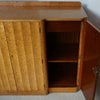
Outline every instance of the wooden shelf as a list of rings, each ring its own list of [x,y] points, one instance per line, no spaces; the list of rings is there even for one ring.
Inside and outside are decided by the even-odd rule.
[[[53,45],[49,45],[48,48],[48,62],[78,62],[78,44],[57,44]]]
[[[48,68],[49,76],[48,74],[49,78],[49,87],[76,87],[77,75],[77,63],[48,63]]]

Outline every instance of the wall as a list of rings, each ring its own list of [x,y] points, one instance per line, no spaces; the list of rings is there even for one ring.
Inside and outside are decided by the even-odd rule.
[[[82,2],[82,4],[84,8],[85,9],[88,16],[88,20],[93,24],[100,30],[100,0],[0,0],[1,1],[78,1]]]
[[[86,11],[86,12],[88,16],[88,20],[90,20],[100,31],[100,0],[84,0],[83,6]]]

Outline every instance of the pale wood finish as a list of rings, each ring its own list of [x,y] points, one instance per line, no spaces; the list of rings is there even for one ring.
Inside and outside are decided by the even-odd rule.
[[[41,39],[40,37],[41,42],[40,40],[41,44],[42,54],[43,63],[42,61],[43,65],[43,71],[44,77],[45,81],[44,79],[45,85],[44,83],[45,87],[44,87],[47,91],[48,93],[48,78],[47,65],[47,55],[46,42],[46,38],[45,25],[44,21],[41,21],[40,24],[40,28],[41,32],[40,35]]]
[[[59,92],[57,93],[64,92],[62,93],[66,92],[64,93],[69,92],[77,92],[78,90],[78,88],[76,87],[69,87],[67,88],[49,88],[49,93],[55,93]]]
[[[4,25],[6,34],[6,38],[8,43],[9,51],[10,56],[12,65],[14,72],[17,86],[18,91],[19,90],[24,90],[22,79],[21,73],[20,66],[19,62],[17,49],[15,39],[13,27],[13,23],[11,22],[4,22]]]
[[[0,91],[4,90],[4,87],[0,76]]]
[[[37,90],[37,82],[36,77],[35,66],[34,57],[35,57],[33,52],[32,41],[31,37],[30,24],[29,22],[22,22],[22,26],[23,36],[24,43],[26,56],[26,60],[28,68],[29,75],[30,77],[29,78],[30,82],[30,86],[32,90]]]
[[[0,46],[3,57],[5,66],[5,70],[6,70],[9,81],[10,86],[11,90],[16,90],[16,85],[14,77],[13,72],[12,66],[9,53],[8,49],[8,45],[7,44],[5,31],[4,27],[3,22],[0,22]]]
[[[1,89],[0,94],[19,94],[17,95],[24,94],[47,94],[48,87],[47,84],[47,78],[46,62],[46,54],[44,54],[45,44],[43,44],[44,42],[44,29],[42,24],[43,24],[42,22],[34,21],[1,21],[0,24],[0,87],[1,85],[0,91]],[[44,58],[44,64],[42,64],[42,58]],[[42,35],[40,32],[40,27],[42,31]],[[41,43],[42,40],[42,45]]]
[[[39,23],[31,23],[31,28],[30,26],[32,34],[31,36],[33,45],[34,57],[35,68],[37,80],[38,89],[43,90],[44,88],[44,84],[43,79],[44,81],[43,77],[43,73],[42,64],[42,59],[41,50],[40,37],[39,27]]]
[[[0,94],[1,95],[47,95],[47,92],[43,90],[42,92],[42,90],[40,91],[35,90],[37,91],[2,91],[1,89]]]
[[[6,90],[10,90],[10,87],[7,75],[4,62],[3,56],[0,48],[0,76],[2,80],[4,87]]]
[[[20,67],[22,75],[23,82],[24,90],[32,90],[30,89],[29,80],[27,68],[26,58],[25,54],[24,45],[23,36],[21,27],[21,23],[19,22],[14,22],[13,24],[15,39],[17,48],[19,60],[19,63],[21,67]]]

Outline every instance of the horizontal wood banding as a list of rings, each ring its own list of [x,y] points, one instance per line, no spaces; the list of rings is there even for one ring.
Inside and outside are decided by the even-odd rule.
[[[47,92],[43,90],[42,92],[42,90],[40,91],[35,90],[37,91],[2,91],[1,89],[0,94],[1,95],[47,95],[48,93]]]
[[[73,8],[71,9],[77,8],[78,10],[81,6],[81,2],[45,2],[37,1],[39,2],[30,1],[32,2],[24,1],[25,2],[21,1],[12,1],[8,2],[0,2],[0,6],[12,6],[17,7],[15,6],[24,7],[31,7],[35,9],[66,9],[71,8],[69,9]]]
[[[66,88],[49,88],[49,93],[58,93],[56,92],[60,93],[58,92],[64,92],[62,93],[67,92],[77,92],[78,90],[78,88],[76,87],[70,87]]]

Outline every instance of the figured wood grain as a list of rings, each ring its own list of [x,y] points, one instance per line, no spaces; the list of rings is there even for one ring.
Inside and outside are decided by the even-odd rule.
[[[0,45],[3,57],[5,65],[5,68],[8,78],[11,90],[16,90],[16,85],[14,77],[14,75],[12,67],[10,58],[9,53],[8,47],[6,39],[5,31],[4,27],[3,22],[0,22],[0,44],[2,45]]]
[[[23,36],[25,49],[26,57],[27,64],[28,68],[29,78],[31,90],[37,90],[38,89],[37,84],[38,84],[37,82],[36,73],[37,75],[36,70],[35,59],[34,61],[35,57],[35,53],[33,53],[32,39],[31,35],[30,24],[29,22],[22,22],[22,26]]]
[[[25,52],[24,45],[23,36],[22,31],[21,22],[13,22],[14,33],[15,37],[16,44],[18,53],[18,57],[21,71],[22,75],[23,84],[24,86],[24,90],[28,90],[27,91],[31,90],[29,80],[28,69],[27,71],[28,68],[26,60]]]
[[[44,50],[45,45],[43,44],[45,39],[44,38],[43,36],[42,39],[40,33],[41,35],[40,29],[40,27],[43,32],[44,30],[45,29],[41,26],[45,24],[43,24],[37,21],[26,21],[22,20],[24,21],[1,21],[0,24],[0,64],[0,84],[1,88],[0,91],[0,95],[5,94],[26,94],[46,94],[48,93],[48,89],[46,69],[47,66],[45,64],[46,64],[46,60],[43,62],[45,62],[44,65],[42,63],[42,58],[46,59],[46,55],[45,55],[43,50]],[[42,35],[44,35],[43,33]]]
[[[1,75],[0,78],[0,91],[5,90],[2,82]]]
[[[0,76],[2,80],[4,88],[6,89],[4,90],[10,90],[10,87],[8,78],[5,67],[3,56],[1,51],[1,47],[0,50]]]
[[[39,74],[36,74],[37,80],[38,89],[41,90],[45,89],[44,88],[44,85],[43,72],[42,60],[41,47],[41,42],[40,35],[41,33],[39,31],[39,26],[40,28],[39,23],[35,22],[36,23],[31,23],[31,28],[30,26],[31,30],[31,32],[32,36],[31,34],[33,47],[34,57],[35,67],[36,71],[35,69],[36,73],[37,73]]]
[[[5,31],[6,33],[6,37],[9,49],[9,52],[11,60],[12,65],[14,72],[16,82],[17,86],[17,90],[24,90],[22,78],[20,66],[19,62],[17,49],[15,39],[13,27],[13,23],[11,22],[4,22]]]

